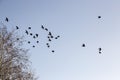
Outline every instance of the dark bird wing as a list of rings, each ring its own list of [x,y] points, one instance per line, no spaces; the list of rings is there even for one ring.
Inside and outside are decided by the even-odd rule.
[[[7,21],[9,21],[7,17],[6,17],[5,21],[9,22]]]

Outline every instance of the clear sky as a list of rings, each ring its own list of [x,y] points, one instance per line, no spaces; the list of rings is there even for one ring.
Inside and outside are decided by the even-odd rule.
[[[19,33],[24,33],[24,29],[26,29],[30,26],[32,27],[32,31],[40,34],[40,42],[38,47],[38,45],[33,49],[30,45],[24,44],[25,48],[29,48],[30,49],[29,53],[31,56],[30,60],[32,61],[32,67],[38,77],[39,75],[39,80],[120,80],[120,0],[0,0],[0,21],[2,21],[7,25],[9,25],[9,28],[15,27],[17,24],[20,28]],[[52,31],[54,35],[58,35],[62,36],[57,40],[54,40],[51,44],[51,49],[55,49],[55,53],[53,54],[46,46],[46,37],[47,33],[44,31],[40,29],[42,23],[45,27],[46,27],[51,31]],[[98,48],[101,47],[102,49],[102,54],[98,54]],[[10,21],[7,23],[4,21],[5,17],[8,17]],[[85,48],[81,47],[82,43],[83,43],[87,44]],[[33,43],[34,41],[32,38],[26,37],[27,40],[31,40]],[[96,18],[100,15],[101,19]]]

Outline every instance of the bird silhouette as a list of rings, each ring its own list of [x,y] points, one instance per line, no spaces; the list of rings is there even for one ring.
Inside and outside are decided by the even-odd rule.
[[[99,52],[100,51],[103,49],[99,48]]]
[[[31,36],[34,34],[30,33]]]
[[[47,30],[49,29],[45,28],[46,31],[49,31]]]
[[[28,31],[26,30],[25,31],[25,32],[28,36]]]
[[[53,53],[56,51],[52,50]]]
[[[28,29],[31,29],[31,27],[28,27]]]
[[[39,43],[39,41],[36,42]]]
[[[49,45],[49,43],[46,43],[46,45]]]
[[[53,38],[53,36],[50,37]]]
[[[38,36],[38,34],[34,34],[36,35],[37,38]]]
[[[32,47],[35,48],[34,44]]]
[[[82,47],[85,47],[85,44],[82,44]]]
[[[34,39],[37,37],[33,36]]]
[[[98,16],[99,20],[101,17],[102,16]]]
[[[30,41],[27,42],[30,44]]]
[[[45,26],[41,25],[41,28],[44,29],[44,27]]]
[[[57,37],[59,38],[61,36],[58,35]]]
[[[7,17],[6,17],[5,21],[8,22],[9,21]]]
[[[47,34],[51,36],[53,34],[50,32]]]
[[[16,25],[16,29],[19,29],[18,25],[17,27]]]
[[[55,39],[58,39],[58,37],[55,37]]]
[[[19,40],[19,38],[16,39]]]
[[[48,41],[51,41],[51,39],[48,39]]]

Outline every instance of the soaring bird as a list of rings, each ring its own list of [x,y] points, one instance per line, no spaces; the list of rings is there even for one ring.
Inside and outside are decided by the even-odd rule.
[[[28,29],[31,29],[31,27],[28,27]]]
[[[51,36],[53,34],[50,32],[47,34]]]
[[[99,48],[99,52],[100,51],[103,49]]]
[[[34,44],[33,47],[34,48],[35,48]]]
[[[48,39],[48,41],[51,41],[51,39]]]
[[[50,37],[53,38],[53,36]]]
[[[82,47],[85,47],[85,44],[82,44]]]
[[[16,29],[19,29],[18,25],[17,27],[16,25]]]
[[[41,25],[41,28],[44,29],[44,27],[45,26]]]
[[[28,31],[26,30],[25,31],[25,32],[28,36]]]
[[[46,45],[49,45],[49,43],[46,43]]]
[[[38,36],[38,34],[34,34],[36,35],[37,38]]]
[[[58,35],[57,37],[59,38],[61,36]]]
[[[39,41],[36,42],[39,43]]]
[[[27,42],[30,44],[30,41]]]
[[[99,20],[101,17],[102,16],[98,16]]]
[[[16,39],[19,40],[19,38]]]
[[[5,21],[9,22],[7,21],[9,21],[7,17],[6,17]]]
[[[34,39],[37,37],[33,36]]]
[[[50,46],[51,45],[46,46],[49,48]]]
[[[56,51],[52,50],[53,53]]]
[[[55,37],[55,39],[58,39],[58,37]]]
[[[49,29],[45,28],[46,31],[49,31],[47,30]]]
[[[34,34],[30,33],[31,36]]]

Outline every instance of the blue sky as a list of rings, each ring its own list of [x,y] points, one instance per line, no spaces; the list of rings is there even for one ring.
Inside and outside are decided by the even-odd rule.
[[[30,49],[29,53],[31,56],[30,60],[32,61],[32,67],[38,77],[39,75],[39,80],[120,80],[120,57],[119,59],[120,53],[120,36],[119,38],[120,30],[120,1],[118,0],[0,0],[0,21],[1,21],[7,25],[8,25],[10,29],[17,25],[21,28],[20,29],[17,33],[23,34],[24,29],[26,29],[30,26],[32,27],[32,31],[40,34],[40,46],[36,46],[34,49],[30,46],[24,43],[25,47]],[[42,31],[40,27],[42,24],[46,27],[51,31],[52,31],[54,35],[58,35],[62,36],[57,40],[54,40],[51,44],[51,49],[55,49],[55,53],[53,54],[51,53],[49,49],[47,49],[45,44],[47,40],[46,41],[46,36],[47,34],[43,31]],[[101,47],[102,49],[102,54],[98,54],[98,48]],[[8,17],[10,21],[7,23],[4,21],[5,17]],[[34,40],[28,37],[25,37],[26,40],[31,40],[34,44]],[[85,43],[87,47],[83,48],[81,47],[82,43]],[[96,17],[100,15],[103,18],[99,19]]]

